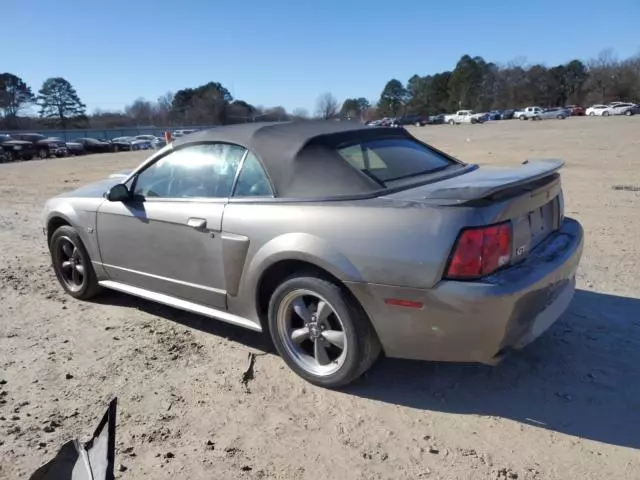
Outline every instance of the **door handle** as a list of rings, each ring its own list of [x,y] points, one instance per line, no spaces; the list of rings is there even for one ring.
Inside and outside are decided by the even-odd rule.
[[[206,227],[206,220],[201,218],[189,218],[187,222],[187,225],[192,228],[197,229],[202,229]]]

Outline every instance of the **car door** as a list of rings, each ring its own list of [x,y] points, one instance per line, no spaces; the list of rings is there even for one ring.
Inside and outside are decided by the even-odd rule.
[[[169,152],[133,177],[128,184],[132,199],[124,202],[105,201],[98,210],[96,226],[101,257],[105,270],[112,281],[216,308],[226,308],[226,288],[223,265],[221,231],[223,213],[230,194],[239,164],[246,153],[244,148],[231,144],[211,143],[186,146]]]

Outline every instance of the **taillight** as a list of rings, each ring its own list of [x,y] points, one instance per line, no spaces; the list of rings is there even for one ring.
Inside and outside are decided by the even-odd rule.
[[[450,279],[471,279],[489,275],[508,263],[511,257],[512,231],[510,221],[499,224],[477,228],[467,228],[461,232],[456,242],[445,276]]]

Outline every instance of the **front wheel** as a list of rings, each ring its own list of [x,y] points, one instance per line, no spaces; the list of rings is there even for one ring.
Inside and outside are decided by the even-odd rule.
[[[451,126],[455,125],[455,121],[453,120],[449,120],[448,124],[449,122],[449,126],[450,124]]]
[[[561,120],[565,119],[565,116],[563,115],[558,115],[557,118]]]
[[[277,287],[270,300],[268,318],[270,333],[277,351],[290,368],[301,377],[313,384],[328,388],[335,388],[346,385],[359,377],[375,362],[381,350],[380,344],[368,318],[360,306],[339,286],[325,279],[310,275],[298,275],[289,278]]]
[[[628,111],[625,111],[625,115],[628,116],[630,116],[634,113],[630,110],[626,110]]]
[[[48,151],[45,149],[43,148],[38,151],[38,155],[40,159],[47,159],[49,155],[48,156]]]
[[[608,117],[609,116],[609,112],[607,111],[606,111],[602,113],[602,116]]]
[[[87,300],[95,296],[100,290],[90,258],[77,232],[73,227],[65,225],[58,228],[52,235],[49,247],[54,271],[59,282],[65,291],[74,298],[82,300]]]

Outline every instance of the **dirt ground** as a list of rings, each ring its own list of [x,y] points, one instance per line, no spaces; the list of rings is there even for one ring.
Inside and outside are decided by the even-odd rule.
[[[497,367],[382,360],[360,381],[340,393],[310,386],[288,370],[259,334],[110,292],[91,304],[65,297],[52,274],[38,216],[47,197],[139,163],[146,154],[137,152],[0,165],[0,479],[25,478],[53,455],[64,440],[91,435],[112,396],[119,397],[116,473],[122,479],[392,479],[640,479],[640,192],[612,189],[616,185],[640,185],[640,118],[576,118],[538,122],[500,121],[478,126],[429,126],[412,130],[423,139],[471,163],[515,165],[527,158],[552,157],[566,160],[563,176],[567,214],[582,221],[587,236],[576,296],[568,312],[541,339]],[[242,380],[250,352],[257,353],[253,378],[244,386]]]

